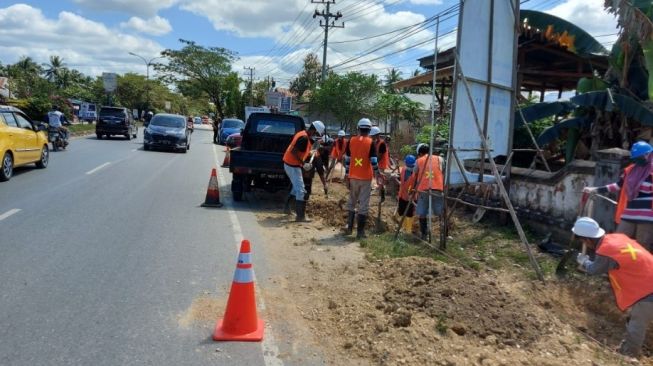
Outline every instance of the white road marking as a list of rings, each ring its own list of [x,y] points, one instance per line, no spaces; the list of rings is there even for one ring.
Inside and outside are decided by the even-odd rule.
[[[1,215],[0,216],[0,221],[4,220],[9,217],[21,211],[21,209],[17,209],[15,208],[6,212]]]
[[[279,353],[279,348],[276,344],[270,323],[266,321],[264,337],[261,344],[264,362],[266,366],[283,366],[284,364],[282,360],[278,357]],[[228,206],[227,205],[227,210],[233,230],[234,238],[237,248],[239,248],[241,242],[244,238],[239,220],[233,208]],[[212,145],[213,151],[216,169],[220,169],[219,166],[220,166],[215,143]],[[260,310],[265,310],[265,304],[259,291],[256,291]],[[220,186],[228,186],[223,174],[217,173]],[[254,282],[257,282],[254,270]]]
[[[98,171],[107,166],[111,164],[110,162],[107,162],[85,173],[86,175],[90,175],[93,174]]]
[[[135,152],[139,149],[133,149],[130,151]]]

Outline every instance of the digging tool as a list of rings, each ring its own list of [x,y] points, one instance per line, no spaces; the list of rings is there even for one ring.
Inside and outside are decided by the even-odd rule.
[[[486,209],[482,207],[478,207],[475,212],[472,218],[472,223],[476,223],[480,222],[484,215],[486,211]],[[487,189],[484,194],[483,202],[482,205],[485,206],[489,197],[490,193],[490,189]]]
[[[617,202],[607,197],[593,193],[583,192],[579,206],[579,209],[577,215],[577,219],[583,216],[587,216],[592,217],[593,209],[593,200],[598,198],[606,201],[616,206]],[[566,272],[566,265],[569,260],[573,260],[579,253],[578,249],[572,248],[575,238],[575,234],[572,233],[569,243],[569,248],[565,254],[562,257],[556,268],[556,275],[564,275]],[[586,246],[583,245],[580,252],[585,255],[587,251]],[[580,265],[577,269],[581,270]]]
[[[382,227],[381,215],[382,213],[382,205],[386,198],[386,196],[385,185],[380,185],[379,187],[380,193],[380,197],[378,205],[376,221],[376,229],[377,233],[379,233],[383,232]]]

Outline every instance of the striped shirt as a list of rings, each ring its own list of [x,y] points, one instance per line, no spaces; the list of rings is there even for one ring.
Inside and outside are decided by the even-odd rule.
[[[653,181],[651,175],[649,175],[640,186],[638,194],[636,198],[627,203],[626,207],[620,219],[631,221],[646,222],[653,222]],[[598,194],[609,192],[619,192],[624,183],[624,175],[622,174],[619,181],[600,188],[599,187]]]

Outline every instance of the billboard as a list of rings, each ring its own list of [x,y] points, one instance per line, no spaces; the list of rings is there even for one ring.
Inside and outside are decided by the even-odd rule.
[[[517,33],[515,16],[519,14],[517,0],[464,0],[461,6],[457,51],[461,68],[470,90],[471,97],[479,122],[486,133],[491,156],[508,155],[511,149],[513,117],[514,87]],[[481,155],[480,151],[468,151],[481,149],[481,139],[477,131],[469,98],[463,80],[457,75],[455,84],[451,144],[457,151],[458,157],[462,159],[479,159]]]
[[[114,92],[117,88],[117,74],[113,73],[103,73],[102,76],[103,84],[105,92],[110,93]]]

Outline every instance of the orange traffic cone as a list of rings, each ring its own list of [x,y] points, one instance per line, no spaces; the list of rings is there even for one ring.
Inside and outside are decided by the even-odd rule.
[[[225,151],[225,156],[221,167],[229,167],[230,163],[230,150],[228,147]]]
[[[248,240],[242,240],[237,267],[234,276],[228,300],[224,318],[218,320],[213,335],[213,340],[218,341],[259,341],[263,340],[264,324],[263,320],[258,318],[256,308],[256,304],[251,260],[250,243]]]
[[[216,168],[213,167],[205,199],[205,202],[201,204],[201,207],[222,207],[222,204],[220,202],[220,195]]]

